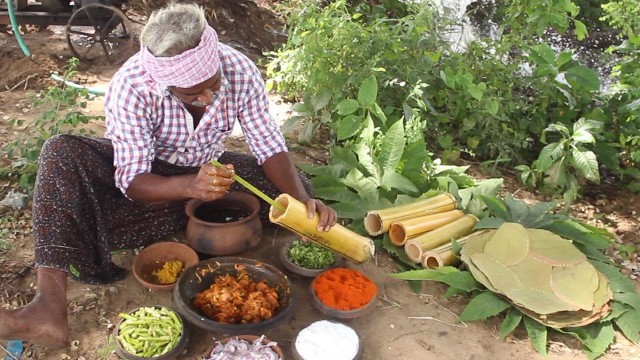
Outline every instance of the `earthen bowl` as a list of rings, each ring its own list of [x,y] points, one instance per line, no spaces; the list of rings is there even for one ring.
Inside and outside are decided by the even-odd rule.
[[[132,354],[125,349],[117,338],[121,326],[125,319],[120,319],[113,331],[116,345],[115,353],[121,358],[131,360],[146,360],[150,359],[159,360],[172,360],[177,358],[183,351],[186,347],[189,339],[188,328],[184,318],[176,311],[168,307],[157,305],[151,305],[151,307],[160,308],[165,308],[173,312],[178,318],[182,324],[183,330],[176,345],[167,352],[159,356],[149,357],[145,357]],[[129,312],[129,314],[133,314],[141,308],[139,307]]]
[[[311,283],[309,288],[311,293],[312,299],[311,298],[312,305],[322,313],[331,317],[339,319],[352,319],[360,317],[370,313],[375,309],[377,302],[378,289],[376,284],[376,291],[369,302],[361,307],[351,310],[342,310],[330,307],[321,301],[314,291],[314,284],[318,277],[316,277]]]
[[[196,252],[190,246],[177,242],[168,241],[155,243],[144,248],[134,259],[132,269],[135,277],[142,286],[155,291],[170,291],[175,287],[175,283],[169,284],[160,284],[152,273],[155,271],[161,269],[165,262],[170,261],[179,260],[183,262],[183,272],[188,268],[195,265],[199,262],[199,258]]]
[[[262,334],[267,330],[275,328],[289,318],[293,312],[293,299],[291,295],[291,283],[285,274],[273,266],[257,260],[239,257],[219,257],[202,261],[195,266],[185,270],[177,283],[173,293],[173,300],[178,311],[191,323],[207,331],[223,333],[231,335],[257,335]],[[228,324],[213,320],[205,316],[193,303],[196,294],[210,288],[216,278],[223,275],[238,276],[239,266],[243,267],[253,282],[265,281],[267,285],[273,288],[278,295],[279,306],[271,318],[258,323],[242,324]]]
[[[229,341],[236,338],[242,340],[252,343],[256,340],[262,336],[252,335],[237,335],[222,339],[217,341],[204,353],[202,355],[205,359],[210,357],[211,353],[218,344],[224,344]],[[280,346],[276,344],[271,346],[271,348],[278,356],[280,360],[284,360],[284,355],[282,350]],[[267,344],[273,340],[267,339],[269,338],[264,337],[261,344]]]
[[[343,265],[344,259],[332,252],[334,258],[334,262],[329,266],[324,268],[318,269],[311,269],[303,267],[297,264],[290,259],[288,255],[290,247],[293,246],[293,240],[281,248],[279,255],[280,260],[283,266],[288,270],[296,274],[307,277],[315,277],[324,271],[331,268]]]
[[[203,254],[214,256],[223,256],[236,255],[254,248],[260,241],[262,237],[262,226],[259,216],[260,204],[256,197],[247,193],[237,191],[227,193],[221,198],[207,202],[197,199],[192,199],[187,202],[185,210],[189,219],[185,233],[186,241],[192,248]]]
[[[351,327],[341,322],[330,320],[325,320],[333,323],[340,324],[349,328],[354,331],[354,332],[358,338],[358,350],[356,354],[351,360],[361,360],[363,357],[363,345],[361,340],[357,332]],[[306,360],[299,352],[296,347],[296,343],[300,334],[299,332],[291,343],[291,350],[292,356],[294,360]],[[336,344],[326,344],[326,347],[334,347],[335,349]]]

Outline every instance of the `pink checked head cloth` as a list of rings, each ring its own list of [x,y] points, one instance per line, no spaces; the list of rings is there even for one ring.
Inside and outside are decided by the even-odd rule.
[[[206,24],[199,43],[196,47],[175,56],[165,57],[155,57],[143,44],[141,47],[141,63],[150,78],[159,84],[167,87],[172,86],[183,88],[188,88],[199,84],[213,77],[220,69],[220,60],[218,52],[218,38],[215,30]]]

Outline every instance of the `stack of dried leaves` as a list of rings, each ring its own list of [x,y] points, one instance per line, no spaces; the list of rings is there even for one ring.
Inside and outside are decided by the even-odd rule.
[[[488,289],[505,297],[521,311],[537,321],[554,328],[574,327],[587,325],[600,319],[607,315],[611,309],[610,301],[613,297],[607,278],[588,261],[586,256],[569,241],[549,231],[540,229],[525,229],[521,224],[505,222],[498,229],[479,233],[468,238],[461,252],[461,258],[477,281],[481,283]]]
[[[391,276],[409,281],[419,291],[420,279],[437,281],[449,285],[444,297],[467,293],[471,300],[460,315],[461,321],[477,321],[504,314],[500,329],[500,337],[505,338],[523,323],[535,351],[546,355],[549,333],[558,332],[576,337],[582,344],[582,349],[589,359],[597,358],[613,347],[616,340],[615,331],[619,330],[631,342],[640,345],[640,297],[633,284],[604,253],[615,245],[614,236],[606,230],[592,226],[565,215],[552,212],[558,204],[541,202],[531,206],[520,200],[479,195],[486,207],[475,229],[479,231],[468,238],[463,246],[453,240],[452,247],[466,266],[460,269],[448,266],[436,269],[419,269],[403,258],[400,249],[389,241],[382,242],[385,249],[396,258],[401,268],[409,270]]]

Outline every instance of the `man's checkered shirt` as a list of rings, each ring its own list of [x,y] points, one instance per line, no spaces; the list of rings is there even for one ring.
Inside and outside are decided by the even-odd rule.
[[[251,151],[260,164],[273,155],[287,150],[283,136],[268,110],[268,103],[261,75],[254,63],[238,51],[219,43],[219,53],[223,78],[220,91],[215,94],[212,105],[208,106],[197,127],[193,130],[193,117],[176,97],[149,78],[142,67],[139,53],[130,58],[113,77],[105,97],[106,129],[105,137],[111,140],[114,147],[115,182],[124,194],[133,178],[138,174],[150,172],[152,161],[156,158],[186,166],[200,166],[220,156],[224,151],[223,142],[230,134],[237,120],[245,136]]]

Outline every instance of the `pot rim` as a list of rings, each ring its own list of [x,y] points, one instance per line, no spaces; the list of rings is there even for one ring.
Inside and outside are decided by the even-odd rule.
[[[250,194],[240,191],[230,191],[220,198],[210,201],[204,201],[200,199],[192,199],[188,200],[185,206],[185,211],[190,221],[193,221],[199,224],[216,227],[219,226],[227,226],[246,223],[250,221],[257,216],[260,210],[260,204],[257,198]],[[242,219],[236,221],[223,223],[218,223],[205,221],[195,216],[194,212],[199,206],[205,203],[217,202],[219,200],[229,200],[247,203],[250,211],[250,214]]]

